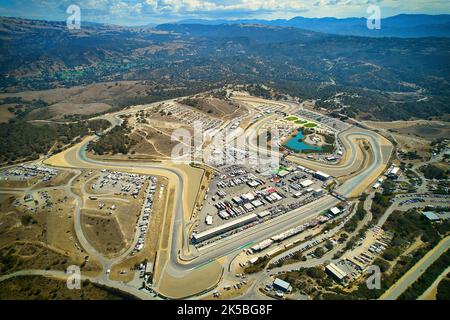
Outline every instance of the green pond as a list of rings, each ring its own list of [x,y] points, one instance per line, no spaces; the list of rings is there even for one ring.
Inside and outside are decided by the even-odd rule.
[[[286,143],[283,145],[287,148],[296,152],[311,151],[323,151],[322,147],[310,145],[303,142],[304,137],[303,133],[300,131]]]

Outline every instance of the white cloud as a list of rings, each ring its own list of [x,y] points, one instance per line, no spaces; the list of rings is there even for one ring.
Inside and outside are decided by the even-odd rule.
[[[156,12],[170,12],[174,13],[185,12],[193,12],[224,11],[235,11],[239,10],[246,11],[260,11],[264,10],[268,11],[279,10],[300,10],[306,8],[305,4],[303,2],[296,0],[244,0],[224,1],[210,0],[206,1],[202,0],[145,0],[145,3]]]
[[[403,13],[427,13],[431,14],[450,13],[449,0],[430,0],[426,1],[420,0],[7,0],[5,5],[4,0],[0,0],[0,14],[27,17],[59,19],[64,20],[66,16],[66,10],[69,5],[76,4],[81,8],[83,17],[92,21],[110,22],[128,24],[137,24],[149,21],[155,22],[172,21],[187,18],[220,18],[224,19],[243,18],[257,18],[270,19],[283,18],[287,19],[300,15],[308,17],[344,17],[355,16],[359,17],[366,16],[366,10],[369,4],[376,3],[380,6],[383,17]]]

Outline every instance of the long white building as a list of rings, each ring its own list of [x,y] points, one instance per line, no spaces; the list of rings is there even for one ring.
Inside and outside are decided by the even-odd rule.
[[[244,216],[229,222],[217,227],[195,234],[193,234],[192,238],[195,243],[198,243],[212,238],[216,236],[237,228],[258,220],[258,216],[255,214],[249,214],[251,215]]]

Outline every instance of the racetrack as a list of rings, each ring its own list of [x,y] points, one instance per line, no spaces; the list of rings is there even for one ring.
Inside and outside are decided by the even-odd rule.
[[[189,244],[189,239],[186,230],[186,212],[191,212],[193,206],[191,198],[195,198],[197,189],[189,173],[190,167],[169,162],[153,163],[147,163],[131,161],[117,161],[95,160],[86,156],[86,145],[96,137],[89,137],[79,144],[45,161],[49,165],[68,168],[107,169],[167,177],[169,181],[169,188],[175,188],[175,201],[170,229],[170,248],[158,255],[158,259],[155,267],[157,276],[154,288],[162,295],[172,298],[181,298],[192,296],[215,286],[222,276],[223,268],[220,258],[233,254],[242,249],[246,245],[266,239],[275,234],[289,229],[317,216],[339,202],[336,198],[327,195],[314,202],[264,223],[217,242],[198,251]],[[356,196],[368,187],[386,168],[393,146],[385,139],[376,133],[368,130],[355,127],[341,133],[340,137],[348,154],[346,162],[338,165],[335,170],[329,165],[311,162],[305,160],[304,165],[313,169],[327,172],[347,174],[353,171],[358,159],[355,141],[359,139],[364,139],[369,143],[373,154],[373,160],[364,171],[358,173],[339,186],[337,191],[347,197]],[[117,116],[131,111],[127,110],[116,114],[103,116],[115,126],[122,122]],[[102,280],[106,283],[113,281],[106,278]],[[251,136],[247,139],[252,140]]]

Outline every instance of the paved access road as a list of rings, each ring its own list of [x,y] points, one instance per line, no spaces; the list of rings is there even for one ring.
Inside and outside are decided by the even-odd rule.
[[[422,275],[424,271],[432,265],[443,253],[447,251],[450,245],[450,236],[448,236],[442,240],[431,250],[405,274],[392,286],[380,297],[380,300],[395,300],[411,285]]]

